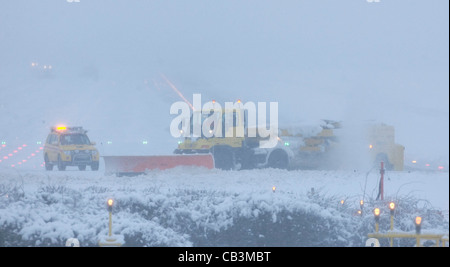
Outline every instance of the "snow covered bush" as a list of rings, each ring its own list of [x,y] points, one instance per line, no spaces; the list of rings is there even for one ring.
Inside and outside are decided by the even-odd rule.
[[[313,184],[318,184],[321,178],[328,183],[334,179],[343,179],[339,173],[332,173],[284,172],[270,170],[245,172],[201,171],[188,173],[176,170],[160,173],[155,172],[136,177],[123,177],[105,176],[93,173],[68,172],[64,173],[54,172],[49,175],[41,172],[22,175],[0,172],[0,246],[63,246],[68,238],[77,238],[82,246],[97,246],[100,239],[108,235],[108,214],[106,200],[114,197],[112,232],[124,236],[125,246],[306,246],[335,247],[364,246],[368,234],[374,231],[373,208],[377,206],[383,211],[380,220],[380,232],[389,230],[389,215],[388,202],[380,202],[367,195],[361,216],[357,213],[359,200],[353,191],[342,205],[340,196],[321,187],[313,191],[303,183],[311,175]],[[424,219],[423,232],[448,233],[448,215],[444,216],[427,201],[413,196],[396,194],[385,198],[396,202],[394,231],[414,232],[414,217],[420,214]],[[395,240],[394,246],[414,246],[413,240]],[[272,190],[272,184],[277,184],[276,192]],[[384,245],[388,245],[387,240],[379,240]],[[352,184],[357,177],[350,177]]]
[[[126,245],[131,246],[353,246],[356,239],[349,228],[354,228],[352,219],[336,209],[325,209],[311,199],[296,195],[286,196],[274,194],[239,194],[216,191],[179,189],[164,193],[150,186],[137,193],[125,188],[120,197],[115,198],[117,204],[114,208],[113,225],[114,231],[125,236]],[[97,198],[87,193],[93,190],[93,187],[78,191],[62,186],[42,186],[34,193],[3,206],[0,217],[1,227],[0,246],[59,246],[71,237],[77,237],[84,246],[95,246],[99,235],[107,235],[107,211],[99,199],[107,199],[107,190],[95,190]]]

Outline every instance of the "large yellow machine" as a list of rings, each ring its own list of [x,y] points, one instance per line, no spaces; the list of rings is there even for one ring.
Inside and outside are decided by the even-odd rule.
[[[404,146],[400,145],[395,142],[395,130],[393,126],[388,125],[380,123],[381,124],[374,124],[369,126],[367,131],[369,144],[370,154],[371,160],[377,163],[383,161],[387,170],[402,171],[404,166]]]
[[[248,137],[248,129],[246,121],[245,112],[240,112],[236,110],[224,110],[220,113],[223,117],[219,118],[220,125],[212,126],[211,131],[215,131],[212,137],[207,137],[202,134],[200,137],[188,137],[179,142],[178,148],[173,152],[176,154],[186,154],[209,153],[213,155],[215,167],[221,169],[229,170],[230,169],[249,169],[266,166],[282,168],[288,168],[289,162],[288,156],[291,152],[280,146],[272,149],[263,149],[259,148],[260,137]],[[190,118],[193,123],[198,123],[202,124],[204,120],[211,116],[210,114],[201,114],[197,117],[202,119],[200,122],[195,122],[194,115]],[[225,116],[229,115],[234,119],[232,124],[227,125]],[[243,132],[243,136],[238,135]]]
[[[388,170],[402,171],[404,166],[404,147],[395,142],[395,131],[394,127],[383,123],[378,123],[372,122],[349,126],[345,126],[345,123],[327,120],[322,120],[322,123],[318,123],[315,127],[307,126],[299,127],[295,130],[287,129],[280,129],[280,138],[288,144],[295,142],[298,144],[293,146],[295,155],[292,160],[291,166],[295,168],[308,169],[333,169],[361,164],[366,167],[373,166],[377,167],[384,163],[384,167]]]

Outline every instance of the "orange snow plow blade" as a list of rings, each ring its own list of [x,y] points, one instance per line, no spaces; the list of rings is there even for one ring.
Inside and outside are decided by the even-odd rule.
[[[173,168],[180,166],[193,166],[204,167],[210,169],[214,169],[214,161],[211,154],[206,154],[202,155],[180,155],[158,156],[104,156],[105,166],[105,174],[115,174],[120,176],[125,175],[136,175],[145,173],[149,170],[153,170],[157,169],[162,170]]]

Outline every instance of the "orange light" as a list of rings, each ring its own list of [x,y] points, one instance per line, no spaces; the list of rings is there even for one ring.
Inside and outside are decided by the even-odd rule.
[[[375,208],[374,211],[374,215],[378,217],[380,214],[380,209],[379,208]]]
[[[395,208],[395,203],[394,202],[390,202],[389,205],[390,210],[394,210]]]
[[[419,226],[420,224],[421,226],[422,218],[419,216],[417,216],[415,219],[415,224]]]
[[[362,200],[360,200],[360,205],[361,207],[364,203],[364,201]]]
[[[369,149],[372,149],[373,147],[373,145],[371,143],[369,146]]]
[[[416,160],[412,160],[412,163],[415,164],[418,162]]]
[[[58,126],[56,128],[57,131],[63,131],[67,130],[67,127],[62,125]]]
[[[276,188],[274,185],[272,188],[273,193],[274,191],[275,193]]]
[[[237,103],[241,103],[241,100],[239,99],[238,98]]]
[[[340,204],[343,205],[345,201],[343,199],[342,201],[341,199]]]
[[[114,201],[113,199],[108,199],[107,203],[109,207],[110,206],[111,207],[113,205]]]

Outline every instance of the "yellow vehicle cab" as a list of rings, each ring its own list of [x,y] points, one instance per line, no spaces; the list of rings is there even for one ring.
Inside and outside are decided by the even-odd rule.
[[[78,166],[79,170],[85,170],[88,164],[92,170],[96,172],[99,168],[99,152],[95,147],[95,143],[90,141],[87,135],[87,131],[81,127],[77,127],[55,126],[57,127],[52,127],[44,146],[44,158],[46,171],[47,170],[51,171],[56,164],[58,170],[63,171],[65,170],[67,166]]]

